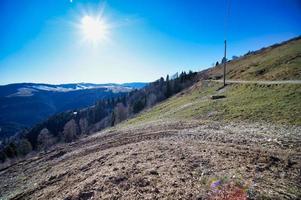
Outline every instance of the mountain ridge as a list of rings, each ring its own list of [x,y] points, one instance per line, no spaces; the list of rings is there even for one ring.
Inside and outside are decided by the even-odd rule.
[[[167,78],[153,83],[157,87],[139,90],[132,98],[131,107],[137,108],[137,112],[119,123],[108,124],[107,128],[92,135],[82,137],[67,144],[60,143],[40,153],[0,169],[0,195],[8,199],[66,199],[70,200],[89,199],[223,199],[300,199],[301,139],[301,92],[299,84],[228,83],[224,88],[221,83],[209,80],[220,77],[220,72],[210,69],[192,75],[192,81],[175,94],[169,91],[172,85]],[[162,88],[166,97],[148,107],[142,106],[144,101],[154,95],[145,95]],[[76,132],[80,120],[67,118],[61,127],[66,127],[66,133]],[[283,63],[275,59],[274,66],[278,72],[276,77],[268,76],[280,80],[287,75],[281,69]],[[261,54],[261,58],[255,57],[261,61],[278,55],[276,46],[271,52]],[[246,62],[250,69],[259,69],[250,63],[254,55],[251,54],[241,58],[241,62]],[[267,77],[247,70],[243,73],[245,77],[263,79]],[[299,65],[294,70],[298,75],[301,71],[299,58],[295,57],[289,66]],[[288,52],[283,52],[285,58],[290,57],[291,52],[301,54],[298,50],[287,45]],[[52,139],[42,125],[37,132],[46,139]],[[122,107],[117,106],[109,112],[112,119],[116,119],[117,109]],[[238,72],[236,67],[230,67],[234,62],[228,61],[229,73]],[[179,81],[186,76],[182,74],[174,82]],[[213,96],[221,96],[215,100]],[[300,46],[301,40],[297,40]]]
[[[138,89],[146,85],[146,83],[132,82],[134,83],[116,84],[93,84],[87,83],[54,85],[48,84],[22,83],[11,84],[3,86],[0,86],[0,126],[1,130],[0,134],[0,138],[12,136],[12,135],[26,127],[29,127],[48,118],[52,115],[61,112],[74,109],[78,109],[93,105],[97,101],[103,98],[110,98],[122,93],[126,93],[136,89]]]

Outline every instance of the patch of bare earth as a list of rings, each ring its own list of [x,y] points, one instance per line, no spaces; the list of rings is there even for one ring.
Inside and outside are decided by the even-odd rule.
[[[68,200],[91,199],[248,199],[259,199],[263,198],[280,199],[300,199],[301,139],[301,127],[290,127],[259,124],[223,124],[215,122],[183,121],[165,121],[148,123],[138,126],[131,126],[107,130],[63,147],[59,147],[47,153],[23,161],[0,171],[0,199],[64,199]]]

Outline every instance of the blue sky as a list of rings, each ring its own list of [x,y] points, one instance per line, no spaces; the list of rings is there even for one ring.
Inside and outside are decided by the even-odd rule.
[[[104,1],[86,0],[46,0],[0,0],[0,84],[20,82],[66,83],[77,82],[90,82],[94,83],[146,81],[152,81],[162,76],[184,70],[201,70],[209,67],[223,56],[223,48],[226,0],[189,0],[185,1],[169,0],[110,0]],[[301,35],[301,3],[297,0],[231,0],[230,13],[227,35],[228,43],[228,59],[233,55],[241,55],[250,50],[254,50]],[[80,25],[84,16],[97,16],[102,13],[101,17],[108,27],[107,38],[94,44],[85,40]]]

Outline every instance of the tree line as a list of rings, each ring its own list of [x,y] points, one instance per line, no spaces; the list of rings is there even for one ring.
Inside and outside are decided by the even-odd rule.
[[[184,72],[170,78],[168,74],[165,79],[162,77],[154,82],[150,83],[142,89],[132,91],[128,93],[122,93],[115,97],[103,99],[96,102],[94,106],[79,110],[74,110],[54,115],[42,123],[36,125],[32,128],[28,130],[24,129],[24,131],[17,135],[11,138],[3,144],[0,145],[0,162],[4,162],[7,159],[12,159],[24,156],[33,151],[46,151],[54,145],[61,142],[66,143],[74,141],[84,135],[88,135],[101,130],[107,127],[113,126],[125,120],[134,116],[143,110],[151,107],[157,103],[166,99],[192,85],[198,80],[198,73],[190,71],[188,73]]]

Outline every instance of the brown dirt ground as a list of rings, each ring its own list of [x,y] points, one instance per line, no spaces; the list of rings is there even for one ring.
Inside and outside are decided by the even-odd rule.
[[[67,145],[60,145],[48,152],[26,159],[6,168],[0,170],[0,199],[64,199],[68,200],[95,199],[213,199],[300,199],[301,167],[301,127],[278,126],[266,124],[252,124],[240,123],[224,124],[219,122],[197,121],[177,121],[161,120],[133,126],[111,128]]]

